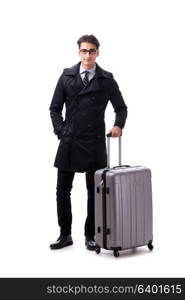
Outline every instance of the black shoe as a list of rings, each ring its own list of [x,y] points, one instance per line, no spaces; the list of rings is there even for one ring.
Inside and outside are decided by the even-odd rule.
[[[86,248],[89,250],[94,250],[95,251],[97,247],[96,248],[96,244],[94,240],[94,237],[92,237],[86,236],[85,241]]]
[[[50,249],[53,250],[60,249],[73,244],[73,243],[71,235],[63,236],[65,235],[60,235],[60,236],[55,243],[51,244],[50,245]]]

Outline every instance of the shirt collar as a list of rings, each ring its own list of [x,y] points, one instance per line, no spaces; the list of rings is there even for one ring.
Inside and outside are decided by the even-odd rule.
[[[91,73],[94,73],[96,69],[96,63],[95,66],[92,68],[87,70],[82,67],[82,65],[80,65],[80,74],[85,73],[83,72],[87,71]]]

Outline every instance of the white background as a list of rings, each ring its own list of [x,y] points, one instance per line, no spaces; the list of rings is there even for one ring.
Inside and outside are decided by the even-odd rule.
[[[15,277],[155,277],[185,277],[185,243],[184,239],[185,213],[184,143],[185,59],[185,16],[184,1],[176,0],[122,0],[64,1],[60,0],[14,1],[0,1],[0,28],[1,32],[0,79],[1,84],[0,93],[1,104],[0,121],[1,138],[0,175],[0,277]],[[76,41],[82,34],[95,34],[100,42],[100,55],[97,61],[104,69],[112,72],[119,85],[128,108],[128,118],[123,134],[123,163],[149,166],[152,172],[154,221],[154,251],[150,252],[146,247],[142,247],[135,252],[125,251],[117,260],[110,251],[103,250],[99,256],[93,252],[87,251],[84,245],[84,225],[86,214],[86,197],[85,174],[76,173],[72,195],[73,217],[73,235],[74,245],[63,250],[53,251],[49,250],[49,244],[57,239],[59,232],[57,222],[55,193],[56,185],[56,169],[53,164],[59,140],[54,136],[49,113],[49,107],[57,80],[65,67],[70,67],[79,61]],[[113,106],[108,105],[106,115],[107,132],[112,126],[114,119]],[[112,146],[112,165],[117,163],[117,140],[114,139]]]

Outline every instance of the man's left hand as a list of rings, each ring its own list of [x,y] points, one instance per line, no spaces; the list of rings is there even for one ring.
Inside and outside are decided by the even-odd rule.
[[[110,131],[112,137],[117,137],[121,136],[122,132],[122,129],[120,127],[116,126],[114,126]]]

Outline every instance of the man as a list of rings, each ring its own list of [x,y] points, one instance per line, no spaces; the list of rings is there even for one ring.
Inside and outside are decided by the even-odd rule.
[[[97,169],[106,167],[107,160],[106,153],[104,113],[109,99],[113,106],[115,113],[115,122],[111,132],[112,137],[117,137],[121,135],[127,116],[127,107],[124,101],[118,86],[111,73],[104,70],[95,62],[99,54],[99,43],[96,37],[92,35],[83,35],[77,42],[79,49],[80,62],[72,67],[64,70],[57,83],[50,107],[50,114],[55,133],[60,141],[54,164],[58,169],[56,194],[57,198],[57,205],[58,223],[60,227],[60,235],[57,241],[49,246],[52,249],[59,249],[73,244],[71,233],[72,217],[70,196],[75,172],[86,172],[86,183],[88,195],[87,204],[87,215],[84,232],[85,236],[85,244],[88,250],[96,250],[94,238],[95,234],[94,217],[94,174]],[[62,112],[64,105],[66,109],[65,119],[63,119]]]

